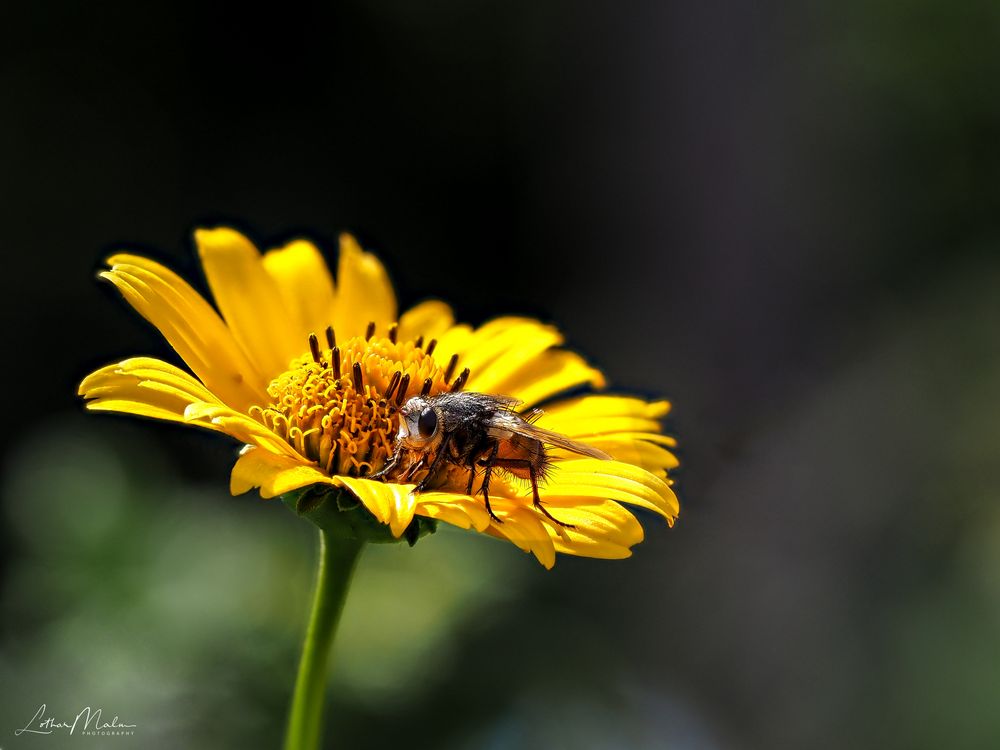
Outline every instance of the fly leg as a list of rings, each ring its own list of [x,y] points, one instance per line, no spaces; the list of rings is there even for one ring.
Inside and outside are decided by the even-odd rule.
[[[518,459],[508,458],[506,459],[497,459],[492,463],[497,467],[505,469],[515,469],[519,468],[528,470],[532,489],[534,507],[536,507],[542,514],[555,523],[565,528],[575,528],[575,526],[560,521],[551,515],[551,514],[541,503],[538,485],[538,472],[533,462],[527,459]]]
[[[488,457],[478,463],[484,466],[484,474],[481,489],[484,499],[486,509],[491,518],[498,523],[503,523],[502,519],[497,516],[492,509],[489,497],[489,485],[493,467],[498,461],[497,456],[499,448],[499,442],[494,442],[492,448]],[[470,476],[474,475],[475,470],[473,465]],[[470,491],[471,489],[471,477],[470,479]]]
[[[471,496],[472,494],[473,486],[476,474],[475,464],[469,467],[469,474],[468,483],[467,487],[466,494]]]
[[[436,472],[444,460],[450,440],[450,434],[443,437],[436,454],[431,464],[425,477],[413,490],[414,493],[420,493],[425,491]]]
[[[399,465],[403,451],[398,448],[380,470],[370,475],[368,478],[375,480],[381,480],[394,470]]]
[[[538,480],[537,471],[534,464],[528,460],[529,472],[533,495],[533,505],[548,518],[557,524],[565,528],[575,528],[575,526],[561,521],[553,517],[550,513],[541,503],[538,486]]]
[[[400,482],[407,482],[419,471],[424,468],[426,463],[424,455],[422,457],[408,467],[400,478]]]

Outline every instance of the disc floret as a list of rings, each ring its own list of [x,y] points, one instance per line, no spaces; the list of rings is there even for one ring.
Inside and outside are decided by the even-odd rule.
[[[333,328],[327,328],[324,347],[315,333],[309,336],[309,351],[291,362],[289,369],[273,379],[266,389],[271,403],[250,408],[251,415],[284,439],[299,453],[330,475],[365,477],[378,470],[392,453],[394,437],[398,429],[398,410],[408,397],[420,393],[432,395],[452,389],[446,378],[454,368],[452,361],[440,366],[432,354],[437,343],[433,339],[425,345],[422,339],[399,341],[396,327],[392,325],[385,336],[375,336],[374,324],[370,324],[364,336],[356,336],[338,345]],[[467,376],[455,379],[459,387]]]

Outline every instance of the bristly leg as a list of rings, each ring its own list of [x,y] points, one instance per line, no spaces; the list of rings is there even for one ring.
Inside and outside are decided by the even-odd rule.
[[[503,458],[501,459],[496,459],[491,463],[503,469],[525,468],[528,469],[533,495],[533,504],[542,514],[555,523],[565,528],[575,528],[575,526],[570,524],[565,523],[552,516],[550,512],[542,505],[538,487],[538,469],[530,460],[526,459]]]
[[[448,447],[451,438],[451,434],[446,434],[442,439],[432,462],[425,477],[413,490],[414,493],[420,493],[426,491],[430,482],[435,475],[444,460]]]
[[[473,488],[476,472],[475,465],[469,467],[469,475],[467,488],[466,493],[467,495],[472,496],[473,492]]]
[[[489,497],[489,485],[493,468],[497,461],[497,457],[499,449],[499,441],[494,441],[492,448],[488,457],[478,463],[484,467],[484,473],[481,486],[481,490],[484,500],[486,509],[491,518],[499,524],[504,522],[499,518],[492,509]],[[474,473],[474,466],[471,471]]]
[[[370,479],[379,480],[386,476],[396,468],[400,462],[402,453],[397,451],[388,460],[381,469],[368,477]]]
[[[426,464],[426,456],[421,456],[419,459],[408,467],[400,478],[400,481],[407,482],[416,475],[416,473],[423,469]]]
[[[529,462],[529,471],[533,494],[533,505],[548,518],[557,524],[565,528],[573,529],[576,526],[561,521],[552,516],[550,512],[542,505],[540,498],[538,486],[538,480],[537,471],[534,465]]]

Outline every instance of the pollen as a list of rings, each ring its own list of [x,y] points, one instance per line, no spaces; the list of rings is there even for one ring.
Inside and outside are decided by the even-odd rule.
[[[433,344],[425,346],[423,340],[399,341],[395,324],[379,337],[372,322],[363,335],[338,343],[332,327],[325,330],[325,348],[319,336],[311,333],[304,345],[304,353],[292,362],[289,369],[271,381],[267,389],[270,404],[250,407],[251,415],[285,440],[302,455],[330,475],[366,476],[381,468],[391,454],[399,423],[399,409],[408,397],[422,393],[433,395],[463,387],[464,377],[449,383],[447,366],[440,366],[433,357]]]

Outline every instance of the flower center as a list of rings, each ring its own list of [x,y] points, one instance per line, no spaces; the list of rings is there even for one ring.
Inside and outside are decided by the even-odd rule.
[[[326,329],[326,348],[322,347],[316,334],[309,335],[309,352],[293,361],[289,370],[276,377],[266,389],[272,401],[265,406],[251,406],[250,414],[284,439],[300,453],[330,475],[365,476],[379,469],[391,454],[399,421],[398,412],[408,397],[419,394],[431,395],[461,388],[469,377],[466,369],[450,383],[457,364],[456,355],[442,368],[433,357],[435,339],[424,346],[423,338],[402,342],[397,340],[397,325],[392,325],[385,336],[375,336],[375,324],[370,322],[365,337],[358,336],[338,345],[333,328]]]

